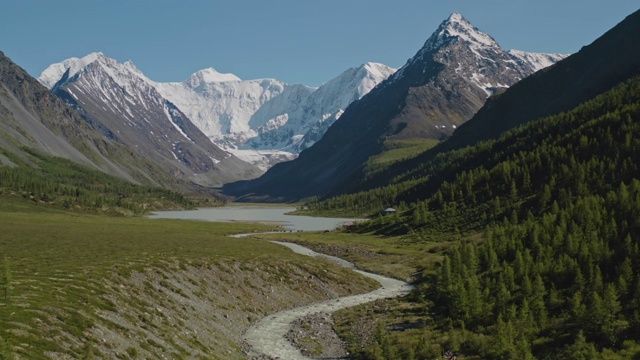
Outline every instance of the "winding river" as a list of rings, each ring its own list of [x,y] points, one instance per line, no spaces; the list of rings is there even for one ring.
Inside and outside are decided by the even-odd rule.
[[[285,337],[295,320],[318,312],[331,313],[343,309],[385,298],[390,298],[408,294],[413,287],[406,282],[355,269],[354,264],[340,258],[318,253],[300,245],[286,242],[273,241],[273,242],[287,247],[297,253],[309,256],[327,258],[341,265],[379,282],[381,287],[368,293],[337,298],[320,302],[283,311],[267,316],[247,330],[244,340],[251,346],[252,356],[265,355],[275,358],[297,360],[309,360],[313,359],[303,355],[300,350],[291,344]]]
[[[352,263],[340,258],[318,253],[300,245],[284,242],[272,241],[286,247],[299,254],[315,257],[323,257],[379,282],[381,287],[368,293],[337,298],[291,309],[272,314],[262,319],[247,330],[243,338],[251,347],[251,356],[266,355],[273,358],[292,360],[302,359],[307,360],[312,359],[305,356],[284,337],[295,320],[309,315],[321,312],[330,313],[346,308],[374,301],[378,299],[389,298],[405,295],[411,291],[412,286],[405,282],[379,275],[359,270]],[[170,211],[153,213],[150,218],[170,218],[213,221],[240,221],[270,223],[276,224],[292,231],[314,231],[331,230],[341,224],[355,219],[340,219],[285,215],[296,209],[292,207],[230,206],[225,207],[202,209],[190,211]],[[238,234],[233,237],[246,237],[254,234]]]

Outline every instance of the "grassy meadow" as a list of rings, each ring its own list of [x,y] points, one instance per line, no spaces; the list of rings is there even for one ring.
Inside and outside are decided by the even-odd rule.
[[[314,260],[294,254],[285,248],[262,240],[230,238],[228,234],[266,230],[263,225],[115,217],[84,214],[30,204],[17,198],[1,197],[0,202],[0,347],[0,358],[124,358],[240,358],[242,352],[235,338],[240,334],[227,334],[229,327],[245,328],[258,318],[279,308],[323,298],[326,286],[337,293],[364,291],[376,287],[368,280],[354,278],[351,272],[328,265],[325,260]],[[174,327],[196,327],[195,320],[206,313],[217,315],[210,322],[227,322],[238,317],[238,324],[226,324],[205,339],[192,334],[172,341]],[[311,289],[302,283],[311,273],[323,282]],[[177,320],[170,316],[146,317],[149,312],[173,312]],[[265,289],[283,294],[288,300],[271,295]],[[227,352],[213,351],[213,344]],[[108,334],[125,338],[109,339]]]
[[[436,146],[439,142],[438,140],[428,139],[409,139],[407,140],[386,140],[384,146],[383,152],[370,158],[366,166],[366,173],[370,174],[381,171],[396,162],[414,157]]]
[[[285,233],[257,235],[253,237],[271,240],[287,241],[301,244],[313,249],[318,252],[335,256],[351,261],[360,269],[408,281],[423,271],[427,271],[434,268],[437,263],[441,258],[440,252],[449,247],[449,242],[421,241],[416,241],[408,237],[396,237],[380,236],[372,234],[357,234],[335,231],[325,233]]]

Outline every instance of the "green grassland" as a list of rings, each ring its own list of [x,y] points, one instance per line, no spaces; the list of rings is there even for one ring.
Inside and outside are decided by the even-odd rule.
[[[375,288],[375,284],[348,271],[328,264],[326,260],[312,259],[294,254],[285,248],[262,240],[230,238],[228,234],[265,230],[263,225],[114,217],[78,213],[31,204],[21,199],[0,196],[0,258],[2,274],[0,284],[0,358],[43,358],[47,357],[98,358],[160,358],[240,358],[242,353],[234,334],[228,327],[244,329],[257,319],[280,308],[322,299],[324,295],[319,289],[328,287],[337,293],[346,294]],[[180,337],[175,328],[197,328],[195,324],[211,321],[210,329],[216,329],[216,320],[223,328],[212,332],[208,338],[196,332]],[[323,283],[310,288],[302,282],[314,273]],[[173,316],[154,316],[172,312]],[[225,324],[236,318],[235,324]],[[278,298],[278,293],[289,298]]]
[[[295,242],[313,249],[318,252],[340,257],[353,262],[358,268],[416,283],[418,290],[407,296],[401,298],[381,300],[338,311],[334,316],[336,333],[346,341],[349,351],[355,359],[407,359],[438,358],[444,349],[456,348],[456,333],[452,336],[436,326],[431,314],[434,308],[433,304],[420,295],[424,289],[424,279],[432,274],[437,265],[441,262],[446,251],[461,240],[448,237],[438,240],[420,239],[414,236],[381,236],[373,234],[357,234],[341,231],[318,233],[289,233],[256,235],[257,238]],[[465,240],[475,241],[477,234],[470,234]]]
[[[410,159],[436,146],[439,142],[438,140],[428,139],[409,139],[407,140],[386,140],[385,142],[383,151],[379,154],[374,156],[369,159],[366,165],[367,170],[364,172],[370,174],[381,171],[390,165],[398,161]]]
[[[133,184],[98,171],[27,149],[20,156],[0,148],[1,163],[0,170],[0,359],[103,358],[239,359],[245,356],[241,342],[242,334],[252,323],[273,312],[333,297],[369,291],[377,287],[376,283],[322,259],[313,259],[295,254],[283,247],[260,240],[245,238],[229,238],[229,234],[267,230],[266,225],[146,219],[140,216],[151,210],[192,208],[198,205],[218,205],[221,201],[214,198],[190,198],[167,189]]]
[[[321,233],[293,233],[263,234],[254,236],[255,238],[293,242],[306,246],[318,252],[335,256],[351,261],[360,269],[393,277],[404,280],[409,280],[420,272],[434,268],[436,264],[441,258],[440,252],[449,247],[449,242],[416,241],[408,237],[386,237],[369,234],[354,234],[338,231]]]

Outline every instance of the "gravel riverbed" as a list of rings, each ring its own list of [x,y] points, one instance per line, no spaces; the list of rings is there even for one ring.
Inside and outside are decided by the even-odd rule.
[[[248,329],[244,336],[245,343],[249,345],[248,356],[253,359],[286,359],[291,360],[320,358],[327,359],[341,359],[348,355],[333,332],[331,314],[338,310],[385,298],[390,298],[408,294],[412,287],[408,283],[376,274],[370,273],[355,269],[352,263],[339,258],[317,253],[300,245],[283,242],[275,242],[303,255],[324,257],[377,281],[381,284],[380,288],[368,293],[337,298],[309,305],[286,310],[267,316]]]

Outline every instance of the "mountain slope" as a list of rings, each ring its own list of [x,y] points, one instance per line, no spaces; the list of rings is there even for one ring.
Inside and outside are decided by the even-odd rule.
[[[499,159],[498,153],[504,149],[529,142],[533,147],[548,141],[546,137],[571,130],[556,126],[547,133],[536,129],[530,131],[529,138],[522,136],[520,140],[507,141],[495,135],[503,128],[515,127],[505,133],[522,132],[517,122],[526,121],[523,125],[530,128],[531,113],[541,113],[548,116],[550,112],[562,113],[571,110],[571,105],[583,98],[592,98],[596,95],[610,90],[614,81],[619,82],[640,75],[640,52],[635,44],[640,40],[640,12],[636,12],[581,51],[550,68],[537,73],[512,87],[499,96],[490,99],[474,118],[461,127],[450,139],[412,159],[399,162],[372,178],[360,183],[361,189],[367,191],[336,198],[323,205],[324,210],[346,208],[348,203],[355,205],[364,211],[376,211],[402,201],[409,203],[429,197],[445,182],[451,183],[458,177],[476,176],[462,173],[478,167],[492,168]],[[564,99],[563,103],[546,100],[549,92],[555,98]],[[563,151],[570,155],[574,150],[571,146]],[[494,144],[496,137],[503,144],[499,146]],[[473,127],[474,131],[462,132],[467,128]],[[563,126],[570,126],[571,122],[565,121]],[[519,111],[514,105],[524,106]],[[495,190],[489,187],[487,194]],[[490,137],[485,141],[482,136]],[[473,146],[479,141],[479,146]]]
[[[286,124],[271,130],[268,126],[261,126],[256,128],[258,136],[249,140],[244,147],[257,149],[268,148],[283,148],[296,154],[309,147],[323,136],[326,131],[352,102],[361,98],[368,93],[381,82],[393,74],[397,70],[378,63],[367,63],[354,68],[350,68],[321,86],[307,97],[294,109],[286,113]],[[269,108],[268,103],[255,114],[254,118],[274,118],[275,112]],[[269,125],[269,120],[265,125]]]
[[[434,148],[412,159],[395,164],[376,176],[359,183],[358,190],[371,189],[389,184],[389,178],[397,182],[427,175],[425,164],[435,159],[441,154],[451,150],[463,148],[481,141],[497,137],[504,131],[538,118],[566,111],[591,98],[610,89],[614,86],[640,72],[640,50],[636,45],[640,39],[640,13],[636,12],[589,45],[584,47],[577,53],[557,64],[525,79],[498,96],[491,97],[482,109],[469,121],[463,125],[446,141]]]
[[[368,63],[348,70],[316,89],[303,85],[290,85],[275,79],[242,80],[233,74],[222,74],[211,68],[200,70],[183,82],[165,83],[156,82],[149,79],[131,63],[127,61],[128,75],[123,72],[119,75],[139,78],[153,87],[166,99],[172,102],[206,135],[218,146],[265,170],[275,163],[292,159],[323,136],[327,129],[342,113],[349,104],[363,96],[379,83],[387,78],[396,70],[382,64]],[[69,78],[98,58],[97,53],[88,55],[81,59],[73,58],[51,65],[43,71],[39,78],[42,83],[51,88],[65,76],[65,71],[69,69]]]
[[[212,69],[206,69],[197,72],[184,82],[176,83],[159,83],[148,80],[164,97],[175,103],[178,108],[182,109],[198,128],[218,146],[265,170],[273,163],[294,158],[294,154],[280,152],[275,149],[262,146],[261,150],[276,150],[263,152],[238,150],[250,139],[258,135],[257,128],[276,130],[286,124],[288,112],[295,111],[300,103],[314,91],[304,85],[289,85],[274,79],[242,80],[231,74],[221,74]],[[285,140],[290,139],[291,134],[284,134]]]
[[[640,49],[637,45],[640,40],[640,12],[636,12],[589,45],[584,47],[576,54],[562,62],[562,66],[550,67],[520,82],[502,95],[492,98],[474,118],[459,129],[447,143],[446,148],[466,146],[480,140],[491,138],[508,129],[536,118],[568,110],[626,80],[639,70]]]
[[[401,196],[384,205],[399,204],[398,216],[382,216],[357,226],[353,231],[403,235],[404,241],[425,244],[432,238],[444,247],[451,242],[439,269],[422,279],[424,283],[417,286],[424,297],[435,305],[430,325],[418,334],[435,333],[431,328],[447,331],[449,338],[460,336],[460,356],[488,359],[633,359],[640,353],[637,330],[640,325],[639,280],[637,270],[640,263],[640,92],[640,76],[637,76],[569,111],[533,121],[506,132],[499,137],[445,153],[431,163],[434,171],[420,183],[409,188],[396,187]],[[399,342],[387,346],[393,349],[406,349],[420,342],[407,331]]]
[[[209,137],[214,137],[247,131],[251,128],[249,124],[254,113],[266,102],[282,94],[290,86],[282,82],[274,79],[261,79],[244,81],[232,74],[222,74],[210,68],[196,72],[183,82],[169,83],[160,83],[149,80],[150,84],[154,86],[162,96],[172,102],[179,108]],[[313,90],[309,89],[309,93]]]
[[[166,98],[176,104],[208,136],[218,145],[246,160],[261,152],[268,155],[257,163],[266,169],[276,162],[291,159],[322,137],[328,128],[340,115],[349,104],[363,96],[379,83],[389,77],[395,70],[382,64],[369,63],[350,69],[316,89],[301,85],[290,85],[274,79],[242,80],[231,74],[221,74],[212,69],[201,70],[182,83],[159,83],[148,80]]]
[[[61,100],[0,52],[0,147],[19,157],[25,162],[30,163],[27,153],[28,149],[34,149],[42,153],[68,159],[80,164],[135,182],[159,184],[148,176],[143,169],[152,170],[159,170],[157,165],[148,163],[143,157],[132,153],[125,147],[97,132]]]
[[[407,64],[361,99],[351,104],[340,118],[315,145],[300,154],[297,160],[275,166],[259,179],[226,186],[224,190],[235,195],[247,195],[252,198],[267,198],[277,200],[290,200],[342,191],[336,187],[363,178],[362,167],[370,157],[381,152],[385,140],[402,140],[418,138],[433,139],[442,139],[450,135],[454,129],[472,117],[490,95],[508,87],[539,68],[542,56],[515,56],[505,51],[488,35],[477,29],[459,14],[455,13],[440,25],[414,57]],[[563,56],[549,56],[547,60]]]
[[[217,147],[174,105],[159,94],[156,89],[141,78],[142,74],[131,62],[122,64],[99,53],[95,53],[71,63],[61,78],[52,88],[52,92],[74,107],[90,124],[111,139],[128,147],[134,152],[159,165],[163,170],[161,174],[148,174],[152,178],[168,175],[204,187],[219,186],[225,182],[256,177],[260,173],[258,169],[240,160]]]

